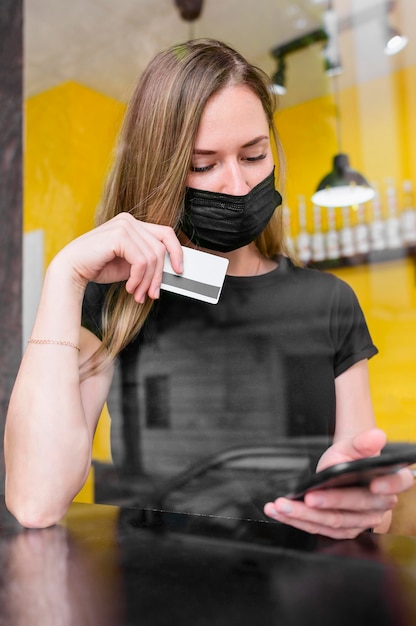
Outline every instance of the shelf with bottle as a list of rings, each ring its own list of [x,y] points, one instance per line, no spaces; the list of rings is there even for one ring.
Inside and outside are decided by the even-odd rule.
[[[319,268],[326,269],[396,260],[408,256],[416,257],[416,209],[412,182],[406,179],[402,184],[402,197],[399,205],[396,188],[392,180],[387,178],[382,201],[377,183],[373,185],[376,192],[372,201],[362,205],[339,208],[324,208],[313,205],[308,210],[304,195],[298,196],[297,210],[294,216],[287,205],[284,209],[284,220],[289,250],[295,254],[303,264]],[[297,229],[293,228],[295,221],[297,217]]]

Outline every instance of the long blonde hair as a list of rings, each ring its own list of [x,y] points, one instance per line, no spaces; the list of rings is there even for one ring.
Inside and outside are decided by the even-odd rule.
[[[246,85],[259,97],[268,121],[272,139],[278,158],[277,176],[280,189],[282,185],[284,158],[273,120],[276,105],[275,97],[269,88],[270,80],[264,72],[249,63],[237,52],[224,43],[209,39],[199,39],[174,46],[156,56],[142,74],[129,103],[121,130],[113,165],[96,218],[97,224],[101,224],[123,211],[129,212],[138,220],[172,226],[179,234],[179,225],[182,215],[186,181],[191,165],[193,149],[201,117],[207,102],[213,95],[229,85]],[[152,302],[148,297],[144,305],[138,305],[124,287],[124,283],[112,285],[109,291],[103,313],[103,343],[96,356],[105,354],[104,363],[114,358],[137,334],[151,309]],[[287,253],[284,242],[281,207],[279,208],[266,228],[256,241],[259,250],[270,259],[280,253]]]

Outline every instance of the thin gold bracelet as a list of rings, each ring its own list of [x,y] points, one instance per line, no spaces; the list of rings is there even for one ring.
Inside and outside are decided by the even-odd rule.
[[[76,344],[69,341],[58,340],[48,339],[40,339],[30,338],[27,343],[42,344],[55,344],[74,348],[79,351],[80,351],[80,346]]]

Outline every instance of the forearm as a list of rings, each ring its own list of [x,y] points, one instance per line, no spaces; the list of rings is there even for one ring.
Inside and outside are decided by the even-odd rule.
[[[81,354],[73,347],[50,343],[30,343],[25,352],[10,401],[5,430],[6,504],[21,523],[32,526],[46,526],[60,519],[85,480],[90,466],[92,441],[96,425],[111,382],[112,367],[102,368],[80,383],[79,366],[96,352],[100,340],[87,331],[81,333],[80,326],[82,302],[86,286],[89,281],[108,284],[126,281],[126,289],[140,303],[147,297],[158,297],[166,250],[169,254],[174,270],[180,273],[182,269],[182,250],[173,228],[141,222],[125,212],[71,242],[55,258],[48,269],[32,335],[33,339],[63,341],[78,345],[82,333]]]
[[[87,475],[90,462],[92,436],[85,417],[81,397],[79,377],[79,353],[75,348],[56,344],[30,344],[25,351],[10,401],[6,423],[4,444],[6,467],[6,502],[12,512],[25,525],[44,526],[55,522],[63,515],[73,497],[81,487]],[[32,334],[33,338],[71,341],[74,345],[79,343],[80,319],[83,290],[53,264],[46,275],[38,312]]]

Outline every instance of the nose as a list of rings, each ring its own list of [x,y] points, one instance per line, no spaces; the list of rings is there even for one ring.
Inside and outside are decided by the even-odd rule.
[[[224,168],[221,192],[231,195],[240,196],[246,195],[250,191],[251,187],[248,183],[244,172],[241,166],[238,164],[233,163]]]

